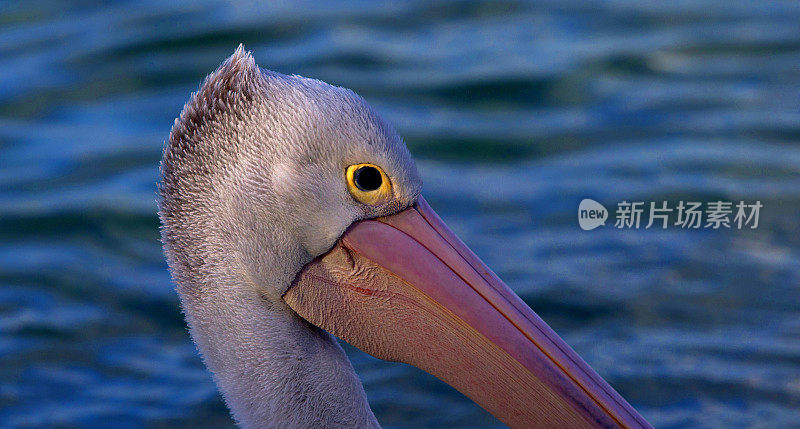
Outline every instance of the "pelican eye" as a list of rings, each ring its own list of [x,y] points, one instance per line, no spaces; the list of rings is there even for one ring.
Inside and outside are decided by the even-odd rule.
[[[363,191],[373,191],[379,189],[382,183],[382,178],[380,172],[377,168],[370,166],[362,166],[355,170],[354,175],[354,183],[357,188]]]
[[[377,205],[384,203],[391,197],[391,183],[389,179],[381,168],[373,164],[364,163],[349,166],[346,171],[346,177],[349,192],[356,200],[364,204]]]

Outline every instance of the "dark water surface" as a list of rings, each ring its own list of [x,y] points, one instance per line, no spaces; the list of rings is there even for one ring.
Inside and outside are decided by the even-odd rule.
[[[800,1],[624,1],[584,2],[560,0],[530,4],[521,2],[301,3],[240,3],[138,1],[99,6],[86,2],[0,2],[0,425],[8,427],[161,425],[195,427],[231,426],[231,420],[187,334],[158,241],[155,184],[162,145],[182,105],[204,77],[243,41],[263,67],[310,76],[356,90],[398,127],[418,160],[428,201],[469,245],[602,375],[657,427],[791,426],[800,424],[800,85]],[[347,346],[379,420],[387,427],[499,426],[493,418],[445,384],[409,366],[382,362]],[[586,196],[612,207],[619,201],[762,201],[760,225],[756,230],[617,230],[611,224],[588,233],[577,228],[577,203]]]

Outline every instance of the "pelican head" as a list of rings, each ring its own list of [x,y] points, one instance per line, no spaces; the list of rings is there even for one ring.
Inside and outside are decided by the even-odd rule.
[[[453,234],[421,197],[422,183],[410,153],[396,131],[352,91],[300,76],[287,76],[259,68],[241,45],[194,93],[174,125],[162,159],[159,209],[164,247],[190,331],[236,422],[245,427],[378,427],[359,380],[333,334],[375,356],[416,365],[451,384],[510,426],[629,427],[647,426],[646,422]]]

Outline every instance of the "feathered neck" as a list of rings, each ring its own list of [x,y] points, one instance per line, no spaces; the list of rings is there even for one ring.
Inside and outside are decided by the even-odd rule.
[[[187,287],[206,289],[207,293],[200,296],[194,293],[181,293],[181,301],[191,334],[236,420],[243,427],[379,427],[369,407],[363,388],[343,350],[331,335],[300,318],[282,302],[267,302],[247,280],[231,278],[235,275],[220,276],[219,282],[228,282],[210,287],[206,285],[182,285],[179,289]],[[229,270],[234,273],[238,271],[234,266]]]

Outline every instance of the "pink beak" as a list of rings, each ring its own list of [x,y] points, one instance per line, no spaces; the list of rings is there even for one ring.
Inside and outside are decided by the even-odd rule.
[[[580,358],[569,346],[454,235],[421,197],[416,205],[394,215],[355,223],[346,232],[332,250],[307,265],[284,296],[285,301],[302,317],[376,357],[411,364],[431,373],[456,388],[511,427],[651,427],[648,423],[609,385]]]

